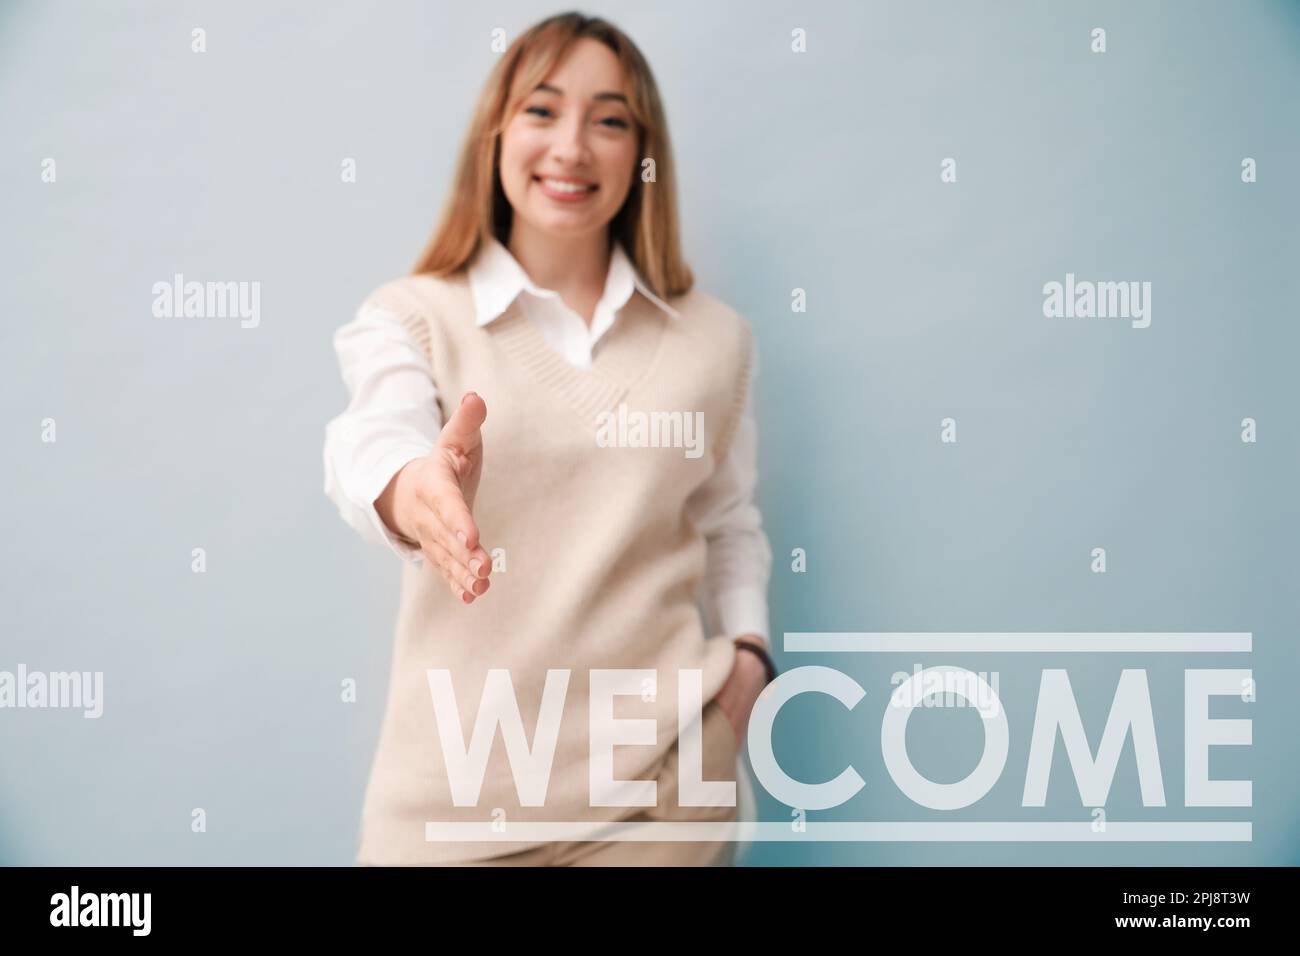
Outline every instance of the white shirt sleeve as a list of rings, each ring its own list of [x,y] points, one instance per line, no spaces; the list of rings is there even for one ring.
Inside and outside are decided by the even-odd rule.
[[[388,545],[398,556],[419,565],[424,554],[390,531],[376,511],[374,503],[394,475],[409,461],[426,455],[433,448],[442,425],[436,390],[427,356],[391,312],[363,304],[354,319],[338,329],[332,340],[350,397],[347,408],[327,424],[324,447],[325,493],[336,505],[343,520],[370,542]]]
[[[767,593],[772,561],[770,546],[762,526],[761,514],[753,499],[757,478],[757,431],[753,407],[754,380],[757,374],[757,346],[752,354],[752,370],[741,418],[728,453],[707,482],[695,491],[687,506],[707,542],[707,564],[702,600],[712,633],[724,633],[733,638],[746,633],[759,635],[770,648]]]

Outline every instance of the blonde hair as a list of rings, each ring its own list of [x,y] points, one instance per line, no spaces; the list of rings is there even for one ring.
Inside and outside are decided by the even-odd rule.
[[[412,271],[446,277],[470,263],[482,243],[493,237],[506,244],[513,212],[501,185],[498,169],[501,131],[525,98],[539,85],[579,38],[592,38],[603,43],[616,55],[624,71],[628,104],[641,132],[637,156],[653,158],[656,182],[646,183],[637,175],[622,207],[609,224],[610,237],[621,242],[644,280],[662,299],[686,293],[693,285],[693,275],[681,256],[674,170],[666,119],[654,77],[641,52],[623,32],[602,18],[568,12],[540,21],[516,39],[494,67],[483,88],[460,151],[452,189],[433,234]],[[511,98],[517,79],[519,93]]]

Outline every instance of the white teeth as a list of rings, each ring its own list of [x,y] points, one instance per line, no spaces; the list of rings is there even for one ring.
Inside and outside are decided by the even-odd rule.
[[[547,187],[557,191],[572,193],[580,193],[588,191],[590,187],[585,185],[548,179],[541,180]]]

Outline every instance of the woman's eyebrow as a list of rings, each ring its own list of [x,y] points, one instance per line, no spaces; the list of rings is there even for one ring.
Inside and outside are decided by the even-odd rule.
[[[604,91],[593,95],[592,99],[600,101],[605,100],[619,101],[627,106],[627,99],[622,93],[614,91]],[[563,91],[551,85],[544,83],[539,84],[534,92],[548,92],[563,95]]]

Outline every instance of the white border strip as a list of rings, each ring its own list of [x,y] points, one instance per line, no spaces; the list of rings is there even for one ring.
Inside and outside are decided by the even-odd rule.
[[[807,822],[799,832],[786,822],[735,821],[716,822],[616,821],[594,829],[592,822],[515,822],[495,831],[491,822],[428,822],[424,825],[426,842],[537,842],[572,841],[685,842],[1056,842],[1082,843],[1175,842],[1252,842],[1251,822],[1219,821],[1107,821],[1103,832],[1094,831],[1092,821],[971,822],[947,821],[923,822]]]
[[[784,632],[784,650],[788,652],[919,653],[1013,652],[1056,653],[1236,653],[1252,651],[1252,632]]]

